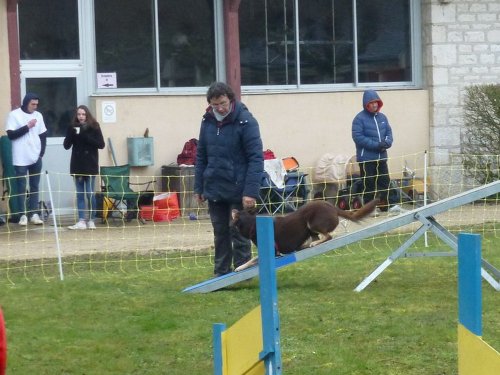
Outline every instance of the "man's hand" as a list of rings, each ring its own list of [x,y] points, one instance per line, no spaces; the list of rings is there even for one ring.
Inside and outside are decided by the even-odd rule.
[[[243,208],[251,208],[255,207],[256,203],[256,199],[251,197],[245,196],[243,196],[242,201]]]
[[[197,202],[198,204],[202,204],[205,200],[204,196],[200,194],[194,194],[194,198]]]
[[[30,129],[34,127],[36,125],[37,121],[36,119],[31,119],[27,124],[28,128]]]
[[[379,142],[378,146],[380,151],[383,152],[390,146],[384,141],[380,142]]]

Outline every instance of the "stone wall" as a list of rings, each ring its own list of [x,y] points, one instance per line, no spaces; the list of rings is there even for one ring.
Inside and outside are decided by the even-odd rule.
[[[430,157],[431,175],[436,175],[433,171],[452,164],[453,155],[461,153],[461,143],[463,127],[463,116],[464,88],[470,85],[500,83],[500,0],[422,0],[422,36],[424,75],[424,84],[429,90]],[[457,175],[449,176],[448,184],[461,179],[461,169],[456,169]],[[438,181],[444,185],[449,185],[444,181]],[[455,193],[450,191],[448,195]]]
[[[500,83],[500,0],[423,0],[422,6],[424,79],[429,91],[431,165],[449,165],[451,154],[461,152],[461,132],[463,124],[463,111],[464,87],[475,84]]]

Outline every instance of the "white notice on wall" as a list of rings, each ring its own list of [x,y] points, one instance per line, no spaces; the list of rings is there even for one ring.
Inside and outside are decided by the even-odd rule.
[[[103,123],[116,123],[116,103],[113,101],[104,101],[106,102],[102,102],[102,119]]]
[[[117,88],[117,85],[116,72],[110,72],[108,73],[97,73],[97,86],[100,90],[101,89]]]

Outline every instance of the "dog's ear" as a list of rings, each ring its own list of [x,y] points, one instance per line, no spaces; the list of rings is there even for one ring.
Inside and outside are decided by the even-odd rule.
[[[235,221],[239,219],[239,211],[235,209],[234,208],[231,212],[231,216],[233,221]]]

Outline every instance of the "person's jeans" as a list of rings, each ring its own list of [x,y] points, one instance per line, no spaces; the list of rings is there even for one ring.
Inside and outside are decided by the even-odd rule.
[[[390,180],[387,162],[386,160],[378,160],[376,161],[372,161],[359,163],[360,169],[360,176],[364,182],[363,195],[364,205],[375,198],[376,193],[381,201],[379,206],[382,211],[387,211],[388,207],[388,200]]]
[[[39,200],[39,187],[42,165],[42,160],[40,157],[34,164],[27,166],[14,166],[16,176],[18,192],[18,199],[20,211],[18,215],[26,215],[30,216],[38,212],[39,208],[38,204]],[[29,212],[26,211],[26,174],[29,174],[29,191],[28,208]]]
[[[89,176],[75,175],[75,184],[76,188],[77,204],[78,214],[79,220],[84,220],[86,215],[85,214],[85,197],[87,200],[88,204],[89,220],[94,220],[96,216],[96,199],[94,191],[95,182],[96,176]]]
[[[230,225],[231,219],[231,213],[232,209],[242,209],[242,204],[237,205],[225,202],[218,202],[208,201],[209,212],[214,232],[215,257],[214,264],[214,274],[226,274],[232,271],[232,263],[235,268],[245,263],[251,259],[251,241],[241,236],[237,229]]]

